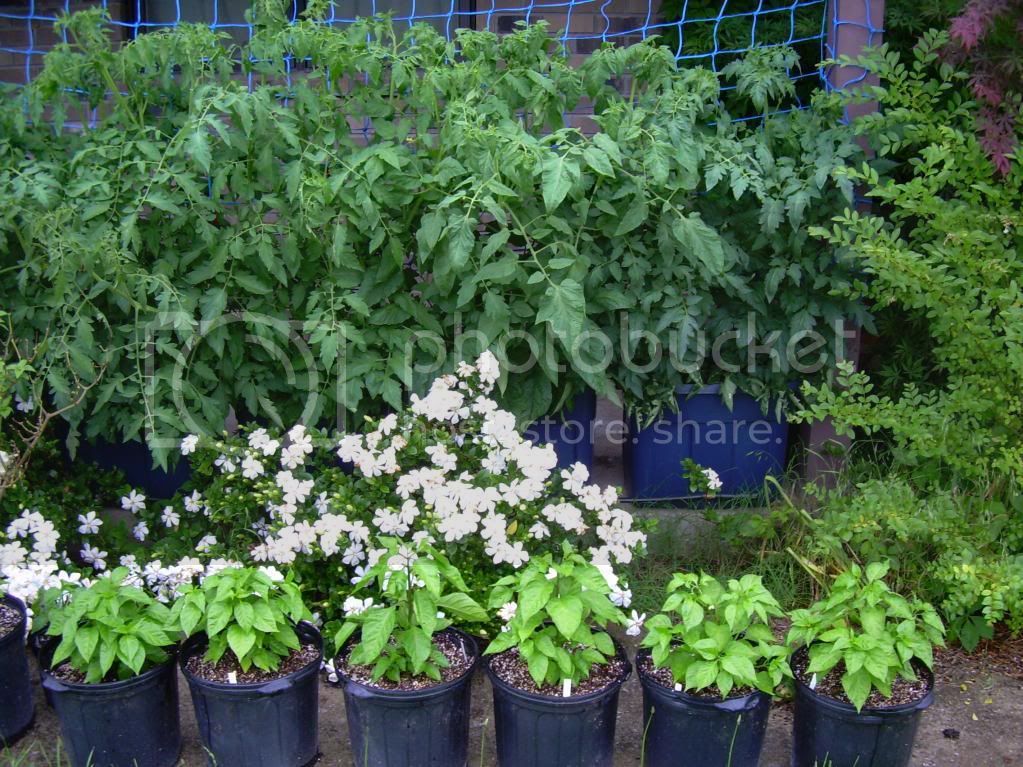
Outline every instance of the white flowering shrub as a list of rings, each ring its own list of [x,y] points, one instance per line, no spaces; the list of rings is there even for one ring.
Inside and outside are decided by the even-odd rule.
[[[33,608],[42,592],[90,583],[58,549],[60,535],[53,523],[44,518],[40,512],[24,510],[21,515],[8,524],[0,538],[0,593],[8,593],[26,603],[30,631],[33,623]]]
[[[383,536],[411,546],[430,544],[463,573],[467,594],[482,605],[494,580],[521,569],[535,556],[559,551],[565,541],[610,574],[616,605],[627,607],[632,595],[613,573],[645,548],[646,535],[617,504],[617,490],[590,484],[587,468],[580,464],[558,472],[553,448],[536,446],[521,436],[513,415],[499,408],[491,395],[500,373],[495,356],[485,352],[474,365],[462,363],[455,374],[438,377],[423,398],[412,395],[408,409],[368,424],[367,432],[336,437],[298,424],[282,433],[258,426],[245,427],[236,435],[184,438],[180,449],[192,467],[191,483],[170,502],[155,502],[136,489],[123,488],[116,497],[135,522],[115,539],[111,519],[86,506],[57,522],[67,537],[61,544],[90,575],[118,566],[128,569],[128,581],[145,586],[162,601],[169,601],[185,586],[217,567],[255,562],[290,570],[312,607],[327,623],[328,635],[339,626],[355,582],[377,563],[384,550],[375,542]],[[11,540],[33,534],[44,553],[55,553],[60,532],[42,515],[28,510],[12,521]],[[32,552],[0,542],[0,559],[22,566]],[[70,561],[48,566],[47,575],[57,575]],[[17,577],[32,581],[43,575],[20,573]]]
[[[365,433],[333,437],[298,424],[283,434],[264,428],[243,428],[238,435],[214,438],[186,437],[180,447],[193,466],[191,489],[168,505],[146,504],[138,510],[157,557],[170,563],[185,557],[249,559],[293,570],[311,604],[329,620],[341,619],[353,583],[377,562],[383,550],[373,542],[381,535],[409,544],[430,543],[464,574],[469,595],[482,604],[493,581],[524,566],[535,555],[557,551],[564,541],[610,569],[630,562],[645,545],[645,533],[635,525],[631,515],[617,507],[617,490],[592,485],[584,465],[558,472],[553,448],[533,445],[519,434],[513,414],[499,409],[491,394],[500,374],[495,356],[485,352],[474,365],[462,363],[455,374],[436,378],[425,397],[412,396],[408,410],[370,423]],[[628,588],[622,583],[617,592],[619,603],[628,604]]]
[[[378,421],[368,433],[343,436],[336,454],[351,473],[332,486],[317,482],[305,495],[314,500],[275,510],[264,541],[253,550],[255,558],[289,565],[311,557],[327,561],[357,577],[374,564],[382,552],[370,543],[376,534],[411,542],[429,542],[454,563],[465,577],[471,597],[484,603],[488,586],[499,576],[522,568],[533,556],[558,550],[564,541],[608,567],[629,563],[646,542],[645,532],[635,527],[632,516],[616,506],[617,492],[588,483],[588,471],[581,463],[558,473],[553,448],[533,445],[519,434],[513,414],[500,410],[490,396],[499,374],[496,358],[485,352],[475,365],[461,364],[456,374],[437,378],[425,397],[412,396],[409,408],[400,415],[392,414]]]
[[[132,495],[137,502],[145,498],[126,484],[120,471],[108,471],[82,461],[66,465],[64,456],[55,440],[43,440],[34,448],[32,461],[15,484],[7,488],[0,497],[0,547],[33,537],[37,544],[37,551],[61,557],[66,554],[78,565],[84,565],[90,574],[107,569],[111,557],[115,565],[118,555],[142,552],[142,546],[123,519],[113,518],[102,513],[103,508],[120,505]]]

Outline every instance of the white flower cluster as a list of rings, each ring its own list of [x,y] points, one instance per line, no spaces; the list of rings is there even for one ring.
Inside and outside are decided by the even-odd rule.
[[[28,619],[28,630],[31,630],[31,619],[33,614],[31,606],[37,599],[40,593],[49,589],[79,585],[89,585],[91,581],[83,578],[80,573],[65,569],[55,559],[33,559],[29,558],[18,563],[0,566],[0,593],[7,593],[25,602]]]
[[[57,560],[56,547],[60,537],[54,525],[37,511],[23,509],[21,515],[10,523],[5,531],[9,542],[0,545],[0,591],[11,594],[31,606],[41,591],[67,584],[83,583],[81,574],[68,571],[68,562]],[[31,619],[31,608],[27,611]],[[31,538],[31,548],[27,547]]]
[[[552,446],[537,446],[520,436],[513,413],[503,411],[488,397],[500,373],[495,355],[485,352],[473,366],[462,362],[456,374],[436,378],[425,397],[411,396],[410,415],[400,422],[395,414],[382,419],[375,430],[364,435],[348,434],[340,440],[336,454],[344,462],[354,465],[356,476],[371,478],[394,476],[390,497],[373,511],[372,533],[414,540],[438,538],[449,544],[480,538],[492,563],[520,568],[529,560],[529,544],[566,533],[577,537],[592,532],[597,542],[589,551],[596,562],[630,563],[635,549],[645,543],[645,534],[634,529],[631,515],[616,507],[617,491],[588,484],[589,472],[581,463],[554,476],[557,458]],[[277,474],[286,503],[271,510],[279,525],[253,553],[258,560],[288,564],[317,547],[328,557],[343,551],[343,563],[356,567],[368,553],[370,531],[365,525],[331,512],[325,495],[315,500],[316,515],[312,521],[296,521],[295,513],[312,491],[312,481],[301,487],[288,471]],[[408,435],[414,432],[436,435],[433,443],[423,446],[430,465],[409,457]],[[528,528],[517,521],[522,517],[528,518]],[[297,445],[294,428],[288,438]],[[402,468],[414,459],[417,465]]]
[[[709,490],[715,492],[719,491],[723,488],[723,483],[718,473],[713,468],[705,468],[701,470],[706,479]]]
[[[18,541],[23,540],[27,543],[30,537],[32,540],[32,551],[30,556],[36,560],[40,561],[51,558],[56,550],[60,535],[53,523],[44,518],[42,514],[35,510],[22,509],[21,514],[9,524],[6,530],[7,539],[15,543],[6,546],[19,545]],[[0,547],[0,562],[4,561],[8,556],[13,556],[13,552],[5,557],[3,553],[5,547]]]
[[[9,466],[11,466],[14,460],[15,456],[8,452],[0,449],[0,479],[2,479],[7,472]]]

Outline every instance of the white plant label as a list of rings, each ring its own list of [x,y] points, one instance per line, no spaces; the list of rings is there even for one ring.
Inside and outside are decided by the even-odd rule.
[[[572,688],[572,681],[569,679],[565,679],[563,682],[563,692],[562,690],[563,697],[570,697]]]
[[[236,672],[232,671],[228,673],[228,682],[231,684],[237,684],[237,676]]]
[[[682,686],[679,682],[674,685],[674,689],[677,693],[682,691]]]
[[[815,690],[817,683],[817,674],[815,673],[812,677],[809,684],[809,690]]]

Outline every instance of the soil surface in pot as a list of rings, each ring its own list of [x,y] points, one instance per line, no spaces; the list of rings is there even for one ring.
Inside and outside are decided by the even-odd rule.
[[[459,678],[473,665],[474,657],[464,651],[461,641],[453,634],[442,632],[433,636],[434,645],[449,662],[449,667],[439,669],[441,677],[440,682],[424,675],[416,677],[403,677],[397,683],[383,677],[376,681],[372,680],[372,666],[350,665],[347,658],[354,646],[350,644],[338,659],[339,669],[352,680],[367,686],[384,690],[414,691],[427,689]]]
[[[50,674],[54,677],[64,682],[74,684],[86,684],[86,674],[72,667],[69,661],[63,661],[60,665],[50,670]],[[120,680],[112,673],[99,682],[93,684],[103,684],[127,680]],[[146,665],[143,669],[140,675],[145,673],[152,669],[152,665]]]
[[[208,662],[202,653],[195,654],[187,660],[185,665],[189,672],[204,681],[227,684],[256,684],[276,680],[298,671],[319,660],[319,650],[314,644],[305,644],[285,658],[278,669],[274,671],[265,671],[253,666],[247,671],[243,671],[233,652],[228,650],[217,663]],[[231,681],[230,673],[236,674],[235,681]]]
[[[645,656],[637,660],[637,667],[645,676],[668,690],[675,691],[675,683],[670,668],[655,668],[651,656]],[[686,695],[711,701],[719,701],[723,700],[716,688],[707,688],[699,691],[687,690],[682,689]],[[729,699],[742,698],[752,694],[756,691],[753,687],[737,686],[732,689],[729,694]]]
[[[563,698],[561,686],[545,685],[538,688],[529,673],[527,664],[521,657],[516,647],[495,656],[490,663],[493,672],[501,679],[510,685],[524,692],[551,697]],[[612,659],[606,664],[597,664],[592,667],[590,676],[572,687],[572,698],[600,691],[610,687],[621,679],[627,667],[626,662],[617,657]]]
[[[4,638],[18,627],[21,622],[21,615],[19,611],[12,607],[4,603],[0,603],[0,639]]]
[[[917,667],[918,679],[915,681],[899,678],[892,684],[892,698],[886,698],[876,689],[872,690],[864,705],[865,708],[888,708],[915,702],[923,698],[927,692],[927,684],[924,667]],[[824,677],[818,676],[817,683],[813,691],[817,694],[853,706],[842,688],[841,678],[845,671],[844,664],[840,662]],[[805,672],[809,662],[808,656],[804,653],[792,658],[791,665],[794,676],[809,687],[813,675]]]

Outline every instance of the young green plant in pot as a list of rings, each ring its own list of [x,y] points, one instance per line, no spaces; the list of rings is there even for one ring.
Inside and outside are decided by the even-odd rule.
[[[646,632],[635,662],[644,693],[643,717],[647,767],[717,767],[754,767],[758,763],[774,689],[791,676],[786,646],[773,635],[769,621],[782,616],[782,609],[757,575],[748,575],[723,583],[708,574],[680,573],[671,578],[662,611],[645,622]]]
[[[60,721],[66,754],[72,766],[105,765],[112,767],[132,767],[143,764],[155,767],[170,767],[177,764],[181,743],[178,709],[177,677],[172,655],[177,639],[170,622],[170,609],[127,580],[128,570],[120,567],[86,587],[71,588],[59,601],[42,596],[49,606],[47,634],[51,639],[41,652],[42,682]]]
[[[873,562],[864,569],[854,564],[835,578],[828,595],[808,608],[794,611],[787,642],[795,650],[791,662],[796,684],[793,767],[809,767],[826,762],[838,767],[869,764],[875,767],[904,767],[909,764],[920,713],[933,702],[933,646],[944,646],[944,626],[932,605],[895,594],[884,581],[889,564]]]
[[[471,636],[453,627],[453,622],[482,624],[488,621],[488,613],[467,594],[468,589],[459,571],[441,553],[425,541],[406,543],[394,538],[382,538],[374,557],[345,606],[347,614],[334,640],[339,652],[334,664],[343,685],[352,752],[359,767],[408,767],[427,764],[466,765],[472,675],[480,659],[477,645]]]
[[[632,669],[622,648],[605,630],[608,625],[626,626],[628,619],[610,598],[613,575],[606,565],[602,569],[565,544],[558,560],[548,554],[534,559],[520,572],[496,581],[489,603],[507,623],[485,651],[487,673],[493,685],[498,761],[504,767],[608,767],[612,764],[618,692]]]
[[[220,767],[301,767],[313,761],[318,754],[318,677],[323,654],[320,632],[306,620],[311,617],[297,585],[273,570],[233,567],[208,575],[199,587],[185,587],[171,609],[172,624],[189,638],[183,645],[178,663],[189,684],[201,738],[211,764]]]

